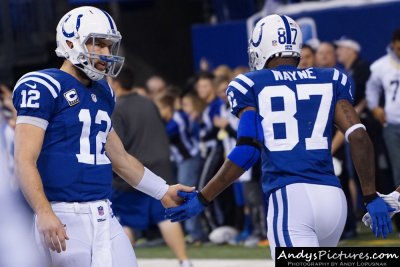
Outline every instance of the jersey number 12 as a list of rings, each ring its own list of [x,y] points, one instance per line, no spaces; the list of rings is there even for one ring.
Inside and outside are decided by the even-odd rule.
[[[76,155],[78,159],[78,162],[88,164],[98,164],[96,165],[109,164],[110,161],[103,151],[104,144],[106,143],[107,135],[109,133],[111,126],[111,120],[107,113],[102,110],[98,110],[95,119],[95,124],[100,124],[104,121],[106,122],[107,126],[105,131],[99,131],[96,136],[96,154],[90,154],[90,138],[91,124],[92,122],[90,112],[88,109],[82,109],[79,113],[79,119],[83,124],[82,131],[80,139],[80,153]]]

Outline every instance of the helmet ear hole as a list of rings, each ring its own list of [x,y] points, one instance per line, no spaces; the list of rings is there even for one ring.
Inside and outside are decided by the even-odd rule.
[[[67,46],[71,49],[73,49],[74,46],[72,42],[68,40],[66,40],[66,42]]]

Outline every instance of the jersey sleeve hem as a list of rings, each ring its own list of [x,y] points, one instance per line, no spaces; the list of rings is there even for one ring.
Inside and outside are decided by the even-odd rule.
[[[16,122],[16,124],[28,124],[36,126],[43,129],[44,130],[46,130],[48,125],[49,124],[47,120],[41,118],[29,116],[18,116]]]

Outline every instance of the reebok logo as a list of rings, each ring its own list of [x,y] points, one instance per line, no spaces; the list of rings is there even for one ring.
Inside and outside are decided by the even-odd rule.
[[[37,85],[36,83],[32,84],[34,85],[27,83],[24,84],[33,89],[36,89]]]

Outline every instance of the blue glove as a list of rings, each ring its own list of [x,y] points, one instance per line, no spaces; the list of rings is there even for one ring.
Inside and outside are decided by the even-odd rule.
[[[188,192],[178,191],[178,196],[179,196],[184,199],[184,204],[180,205],[181,206],[166,209],[165,214],[167,219],[169,219],[173,222],[178,222],[186,220],[202,212],[205,208],[205,206],[199,201],[198,194],[199,194],[197,191],[193,192]]]
[[[392,232],[392,224],[391,219],[389,213],[390,212],[394,211],[395,210],[388,205],[387,205],[382,198],[378,196],[378,197],[373,200],[366,205],[367,210],[371,217],[372,221],[372,230],[376,237],[380,237],[382,234],[382,237],[386,238],[388,234]]]

